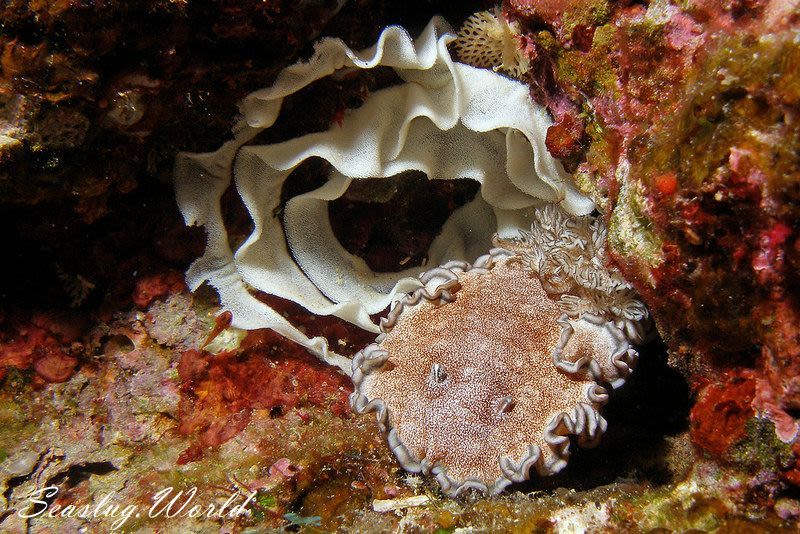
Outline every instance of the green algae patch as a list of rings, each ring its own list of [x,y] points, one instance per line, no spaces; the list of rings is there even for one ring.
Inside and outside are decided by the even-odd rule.
[[[730,505],[697,482],[695,474],[684,482],[647,491],[633,497],[619,507],[613,517],[621,524],[627,524],[643,531],[666,528],[672,531],[683,532],[691,530],[712,531],[719,527],[730,510]]]
[[[767,470],[775,472],[787,468],[794,464],[794,456],[790,445],[781,441],[776,435],[774,423],[764,418],[752,418],[745,425],[745,436],[731,447],[729,454],[736,463],[751,472]]]
[[[714,43],[713,51],[701,67],[690,73],[687,92],[680,106],[679,118],[663,117],[656,126],[652,146],[640,164],[644,176],[655,176],[668,170],[676,170],[682,188],[696,188],[714,180],[727,179],[730,173],[727,162],[733,148],[748,153],[750,167],[759,169],[770,183],[787,187],[795,178],[800,158],[794,149],[800,142],[797,128],[787,130],[783,107],[776,104],[793,105],[800,97],[800,77],[795,66],[800,59],[800,42],[796,39],[797,31],[759,37],[749,36],[731,36]]]
[[[36,408],[33,403],[25,400],[35,401],[36,395],[32,389],[25,385],[27,381],[24,377],[22,372],[11,369],[2,386],[4,391],[0,397],[0,461],[4,460],[17,448],[19,444],[24,442],[34,435],[42,415],[41,410]]]
[[[541,31],[536,37],[537,44],[556,55],[555,74],[562,83],[566,83],[570,93],[575,97],[579,97],[581,92],[592,94],[605,94],[617,98],[620,94],[617,85],[617,75],[612,62],[608,59],[613,57],[616,51],[618,32],[617,28],[611,24],[605,24],[595,29],[590,51],[560,48],[550,33]]]
[[[606,23],[612,14],[612,10],[608,0],[588,0],[590,1],[573,2],[568,5],[564,12],[562,20],[563,27],[566,34],[571,34],[578,26],[589,27],[599,26]]]
[[[610,204],[607,194],[607,190],[603,189],[600,185],[593,172],[579,171],[573,175],[573,179],[576,185],[581,192],[591,197],[593,201],[601,211],[606,211]]]

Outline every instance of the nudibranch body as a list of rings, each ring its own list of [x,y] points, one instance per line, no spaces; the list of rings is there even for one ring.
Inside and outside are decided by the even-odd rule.
[[[215,287],[236,328],[269,328],[309,349],[314,355],[352,375],[355,389],[351,399],[356,412],[375,411],[392,448],[406,470],[434,474],[450,495],[471,487],[494,493],[536,471],[545,475],[562,469],[568,457],[570,433],[586,445],[595,444],[607,425],[598,410],[607,397],[605,386],[621,386],[634,365],[646,311],[617,271],[606,269],[603,225],[585,217],[595,205],[578,191],[559,162],[545,148],[545,134],[551,122],[544,108],[532,102],[527,85],[488,70],[452,61],[447,46],[456,39],[446,22],[437,16],[415,41],[400,27],[385,28],[374,48],[355,53],[337,39],[320,40],[311,59],[286,68],[271,87],[250,94],[241,105],[243,116],[232,138],[213,154],[181,154],[176,164],[176,197],[187,224],[204,225],[208,236],[206,251],[187,271],[187,284],[194,290],[206,281]],[[364,260],[348,252],[334,236],[327,205],[344,194],[353,180],[389,179],[409,171],[421,171],[430,179],[473,179],[480,184],[480,194],[450,216],[428,252],[430,263],[444,265],[417,277],[418,267],[394,273],[374,273]],[[368,69],[391,67],[403,83],[374,92],[330,129],[266,146],[249,143],[277,120],[284,98],[341,69]],[[291,300],[317,315],[334,315],[381,335],[351,360],[331,351],[323,337],[311,338],[254,295],[255,290]],[[252,219],[253,231],[234,252],[222,216],[221,199],[232,183]],[[305,160],[324,158],[332,169],[326,184],[283,202],[284,184]],[[464,261],[487,250],[494,234],[502,246],[470,265]],[[394,303],[394,307],[380,329],[371,318]],[[502,25],[508,60],[509,27]]]
[[[497,494],[509,484],[527,479],[531,470],[546,476],[565,467],[569,453],[569,435],[576,435],[582,446],[596,445],[607,425],[598,411],[608,397],[605,386],[619,387],[630,373],[638,356],[633,344],[640,341],[646,313],[634,320],[617,314],[626,305],[573,313],[563,291],[576,289],[575,284],[563,279],[558,288],[541,277],[541,272],[530,269],[527,255],[498,248],[473,263],[449,262],[420,276],[423,286],[401,299],[382,323],[382,334],[353,359],[354,392],[350,403],[359,413],[374,412],[393,452],[406,470],[434,475],[448,494],[455,495],[469,488]],[[556,214],[549,209],[538,212],[538,222],[567,222],[575,229],[591,223]],[[567,240],[572,250],[576,247],[592,248],[579,232]],[[513,244],[530,253],[529,233]],[[607,277],[616,277],[616,272],[596,263],[593,268]],[[632,296],[623,290],[620,302]],[[548,231],[535,225],[533,233]]]

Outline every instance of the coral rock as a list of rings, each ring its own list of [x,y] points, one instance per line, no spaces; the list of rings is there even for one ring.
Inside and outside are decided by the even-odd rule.
[[[171,294],[179,293],[186,288],[182,273],[174,271],[169,271],[165,273],[144,277],[137,280],[133,297],[133,301],[135,305],[141,308],[147,308],[153,301],[167,296]]]
[[[78,337],[80,330],[80,325],[70,319],[46,314],[36,314],[30,321],[16,320],[17,324],[12,325],[9,339],[5,340],[0,333],[0,379],[5,373],[5,369],[9,367],[20,369],[33,368],[41,379],[50,383],[64,382],[71,377],[78,365],[78,359],[70,353],[68,345]]]
[[[193,445],[182,454],[180,464],[198,459],[206,447],[216,447],[240,433],[249,423],[253,410],[278,410],[278,413],[300,406],[324,406],[341,416],[347,413],[347,399],[350,389],[347,379],[331,368],[325,366],[299,347],[284,342],[285,351],[294,350],[277,357],[269,355],[270,345],[261,341],[266,332],[253,331],[245,341],[240,351],[214,355],[195,350],[183,352],[177,369],[181,380],[181,398],[179,406],[180,433],[195,437]]]
[[[745,436],[745,423],[755,416],[752,404],[755,394],[755,380],[752,372],[744,370],[727,374],[724,381],[709,385],[703,389],[691,412],[692,439],[694,443],[706,450],[720,456],[724,455],[732,445]]]
[[[743,425],[750,403],[732,398],[722,402],[726,386],[737,392],[742,385],[727,374],[732,367],[754,373],[750,382],[758,385],[753,407],[773,423],[779,441],[797,440],[800,373],[797,240],[800,223],[798,88],[797,67],[800,51],[797,39],[797,4],[780,0],[654,2],[540,2],[509,0],[505,5],[508,18],[519,22],[529,55],[534,87],[557,119],[563,113],[565,97],[585,119],[586,145],[574,176],[608,220],[610,255],[652,312],[661,333],[673,353],[673,360],[694,384],[718,384],[699,388],[698,405],[693,413],[694,440],[716,454],[725,454],[729,436],[715,436],[710,427],[717,401],[731,432]],[[593,38],[575,42],[572,29],[584,25]]]

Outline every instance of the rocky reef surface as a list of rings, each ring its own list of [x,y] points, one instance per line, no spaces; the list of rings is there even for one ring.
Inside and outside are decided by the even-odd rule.
[[[457,26],[472,13],[494,8],[494,3],[343,1],[220,1],[168,0],[94,3],[54,0],[0,4],[0,217],[10,236],[6,274],[0,282],[0,531],[194,531],[525,532],[630,531],[789,532],[800,518],[800,293],[800,77],[800,10],[795,2],[774,0],[701,1],[507,0],[501,8],[522,65],[513,71],[554,118],[546,144],[598,207],[608,226],[609,253],[651,311],[661,338],[641,347],[637,370],[601,411],[610,424],[598,448],[576,451],[561,474],[511,486],[505,496],[446,498],[432,481],[404,472],[375,431],[373,418],[353,415],[347,404],[351,380],[269,330],[245,332],[228,327],[213,291],[187,292],[182,273],[204,248],[203,230],[183,227],[170,182],[176,152],[214,150],[236,121],[236,104],[245,94],[271,83],[282,68],[311,54],[311,43],[320,36],[339,36],[355,49],[370,45],[386,24],[401,24],[414,34],[436,13]],[[463,180],[431,182],[412,175],[384,190],[355,187],[330,206],[331,223],[343,246],[380,272],[425,263],[425,252],[448,214],[474,197],[477,185]],[[326,78],[286,100],[280,130],[262,134],[266,143],[328,128],[376,89],[396,83],[391,72]],[[375,337],[336,318],[313,316],[292,303],[264,295],[271,305],[310,336],[323,336],[341,355],[352,355]],[[189,514],[190,506],[150,514],[154,495],[170,486],[191,504],[243,506],[235,518]],[[288,198],[322,184],[328,169],[313,162],[297,171],[282,193]],[[230,239],[244,239],[251,224],[232,194],[222,198]],[[77,518],[79,505],[97,505],[106,494],[121,507],[112,513]],[[29,498],[47,487],[59,488],[37,508]],[[137,507],[124,523],[125,506]]]
[[[670,363],[687,377],[697,397],[690,416],[692,442],[716,458],[747,465],[753,460],[743,450],[768,435],[776,447],[770,473],[782,482],[798,483],[798,340],[798,248],[800,244],[800,162],[798,148],[798,9],[796,3],[777,1],[731,2],[508,2],[508,14],[520,22],[531,69],[527,75],[558,121],[549,132],[551,150],[575,161],[575,177],[601,208],[609,224],[609,242],[617,263],[648,304],[670,351]]]

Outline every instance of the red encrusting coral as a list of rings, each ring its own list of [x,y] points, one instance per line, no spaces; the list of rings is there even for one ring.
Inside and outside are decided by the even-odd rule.
[[[745,423],[756,415],[752,407],[756,386],[753,371],[739,369],[726,372],[720,381],[706,385],[699,394],[697,401],[691,411],[691,435],[693,443],[718,456],[723,456],[733,444],[745,436]]]
[[[562,115],[557,122],[548,128],[546,136],[546,144],[547,148],[553,156],[563,159],[569,158],[577,153],[581,148],[580,143],[584,133],[584,124],[573,111]]]
[[[137,280],[132,298],[135,305],[141,308],[147,308],[154,300],[183,291],[186,287],[183,274],[177,271],[171,270],[153,275],[143,277]]]
[[[178,463],[183,464],[199,459],[206,447],[216,447],[234,437],[246,427],[254,410],[267,410],[279,415],[285,411],[304,406],[316,406],[328,408],[337,416],[344,417],[349,414],[348,397],[352,390],[349,379],[307,353],[304,349],[269,330],[257,330],[249,333],[238,350],[213,355],[203,351],[191,350],[182,353],[177,372],[181,380],[178,429],[181,434],[194,436],[194,444],[181,454]]]
[[[658,193],[663,196],[668,196],[674,194],[677,190],[678,184],[676,175],[673,171],[658,175],[654,179],[654,185]]]
[[[82,351],[82,345],[75,343],[82,333],[82,322],[74,318],[57,314],[36,313],[31,316],[14,317],[4,321],[0,317],[0,326],[6,326],[0,334],[0,380],[6,376],[9,367],[23,370],[33,368],[40,380],[51,383],[65,382],[70,378],[78,366],[79,361],[76,355]]]
[[[789,470],[786,471],[781,474],[784,480],[796,486],[800,486],[800,441],[794,443],[792,449],[795,459],[794,463]]]

